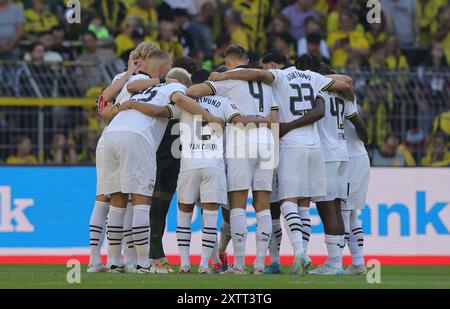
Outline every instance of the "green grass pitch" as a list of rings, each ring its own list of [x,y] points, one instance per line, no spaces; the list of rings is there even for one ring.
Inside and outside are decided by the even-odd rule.
[[[284,274],[278,275],[266,275],[256,276],[252,275],[242,276],[206,275],[193,274],[189,275],[171,274],[164,275],[158,274],[120,274],[98,273],[90,274],[86,273],[86,266],[82,266],[81,279],[81,284],[68,284],[66,280],[67,268],[63,265],[0,265],[0,288],[89,288],[104,288],[108,289],[121,288],[152,288],[169,289],[176,288],[183,289],[187,288],[224,289],[275,289],[279,288],[292,289],[323,288],[355,288],[360,289],[383,288],[430,288],[434,289],[443,288],[450,288],[450,266],[381,266],[381,284],[368,284],[365,276],[344,276],[324,277],[292,275],[288,274],[289,267],[283,267]]]

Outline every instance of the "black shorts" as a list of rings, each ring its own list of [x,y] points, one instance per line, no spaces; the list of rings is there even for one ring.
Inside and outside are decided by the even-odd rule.
[[[179,155],[176,159],[172,154],[172,145],[175,140],[179,138],[179,135],[171,135],[172,128],[179,120],[170,120],[167,126],[165,133],[157,151],[157,169],[155,187],[154,192],[162,192],[172,194],[176,191],[178,175],[180,170],[180,160]]]

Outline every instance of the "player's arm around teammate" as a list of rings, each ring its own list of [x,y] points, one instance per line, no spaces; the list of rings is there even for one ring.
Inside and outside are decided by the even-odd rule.
[[[242,69],[244,70],[230,71],[221,73],[215,72],[211,73],[209,80],[214,81],[234,80],[255,81],[260,81],[267,84],[272,85],[275,81],[275,76],[270,72],[266,70],[256,69]],[[352,98],[354,97],[354,93],[353,88],[351,82],[346,76],[336,75],[328,76],[335,81],[329,86],[328,90],[332,91],[341,92],[345,95]]]
[[[294,129],[309,125],[323,118],[325,114],[323,98],[317,97],[313,104],[312,109],[302,117],[287,123],[280,123],[280,138],[282,137]]]

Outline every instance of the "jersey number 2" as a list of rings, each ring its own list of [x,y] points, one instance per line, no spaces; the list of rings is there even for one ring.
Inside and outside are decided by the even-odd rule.
[[[314,95],[314,91],[309,83],[304,83],[300,84],[289,84],[292,89],[297,91],[297,95],[295,96],[291,96],[290,99],[290,109],[291,113],[295,116],[303,115],[307,113],[307,109],[297,109],[296,107],[296,103],[299,102],[310,102],[311,106],[313,106]],[[302,91],[303,89],[308,91],[309,95],[303,96]]]

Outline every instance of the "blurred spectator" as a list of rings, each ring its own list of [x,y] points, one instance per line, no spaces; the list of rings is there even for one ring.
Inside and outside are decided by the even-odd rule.
[[[409,66],[406,58],[400,49],[399,41],[396,36],[392,35],[387,38],[386,43],[386,58],[385,60],[387,68],[391,70],[409,70]]]
[[[370,52],[369,63],[370,69],[374,71],[383,70],[386,68],[386,64],[385,60],[386,54],[385,48],[383,43],[374,43],[370,48]]]
[[[419,20],[421,40],[421,43],[428,46],[431,42],[431,36],[430,38],[431,30],[431,25],[435,23],[437,18],[440,7],[444,6],[447,1],[445,0],[417,0],[417,8],[418,8],[417,12]]]
[[[447,138],[445,134],[439,132],[433,135],[432,139],[431,146],[428,150],[426,155],[422,158],[421,165],[429,167],[450,167],[450,152],[448,149],[448,145]]]
[[[295,62],[296,56],[297,58],[296,47],[296,43],[289,33],[288,32],[284,32],[276,35],[273,40],[273,47],[284,54],[287,58],[288,59]]]
[[[22,67],[16,73],[16,89],[15,91],[17,96],[34,96],[36,95],[46,97],[51,97],[55,94],[57,79],[55,79],[55,71],[47,62],[51,61],[52,57],[46,57],[47,53],[45,46],[42,43],[38,42],[30,47],[30,52],[25,54],[24,59],[25,61],[29,61],[26,72]]]
[[[115,52],[117,57],[119,57],[126,51],[133,48],[134,46],[133,40],[131,36],[133,31],[136,27],[140,26],[140,19],[136,17],[127,17],[124,23],[124,25],[121,31],[121,33],[116,36],[114,42],[116,47],[116,51]]]
[[[140,18],[145,28],[148,32],[151,40],[156,40],[158,35],[158,14],[157,12],[158,0],[136,0],[134,5],[129,7],[127,17],[135,17]]]
[[[356,95],[358,99],[363,95],[365,94],[366,85],[366,81],[367,82],[365,77],[362,73],[362,61],[360,57],[352,57],[347,59],[346,67],[342,70],[342,73],[351,75],[353,80],[353,85],[355,92]]]
[[[92,4],[91,8],[97,9],[97,16],[101,17],[104,22],[106,27],[114,34],[118,33],[123,22],[127,14],[127,10],[125,6],[121,0],[95,0]]]
[[[96,162],[96,157],[95,159],[96,152],[96,148],[98,140],[98,135],[96,131],[89,130],[87,133],[86,143],[83,148],[82,146],[81,152],[78,154],[77,159],[77,163],[80,164],[95,164]]]
[[[293,38],[297,41],[301,38],[305,36],[305,29],[304,25],[306,18],[310,17],[310,16],[314,17],[319,18],[318,14],[312,7],[313,0],[296,0],[293,4],[283,9],[281,13],[289,18],[291,25],[291,34]]]
[[[145,32],[143,28],[141,27],[138,27],[134,28],[131,34],[131,38],[133,43],[133,47],[125,51],[120,55],[120,60],[121,58],[124,63],[127,63],[131,52],[141,43],[144,42],[145,36]]]
[[[269,44],[270,42],[270,35],[274,35],[285,32],[290,32],[291,30],[291,24],[290,19],[286,16],[281,14],[277,14],[273,19],[269,25],[268,29],[267,30],[267,35],[269,36],[268,41]]]
[[[340,14],[346,11],[347,10],[349,10],[351,1],[349,0],[336,0],[335,10],[328,15],[327,20],[327,28],[326,26],[327,33],[335,32],[339,30],[340,16]],[[364,30],[363,26],[355,21],[356,25],[355,30],[359,32],[364,32]]]
[[[244,30],[242,24],[242,17],[240,12],[230,9],[226,11],[224,19],[224,24],[230,38],[229,45],[240,44],[244,49],[249,50],[250,42],[246,32]]]
[[[340,12],[340,17],[339,30],[328,34],[327,43],[331,51],[331,63],[336,69],[345,66],[348,57],[355,57],[368,55],[369,45],[363,33],[355,31],[355,26],[354,15],[350,11]]]
[[[81,61],[82,65],[78,67],[77,75],[82,78],[76,78],[79,91],[84,94],[85,94],[94,87],[98,87],[104,84],[105,80],[102,70],[99,71],[98,64],[102,64],[104,65],[113,63],[117,60],[112,49],[100,48],[97,43],[97,39],[94,33],[86,30],[82,37],[82,44],[83,51],[76,59],[77,63]]]
[[[306,37],[301,38],[298,42],[297,51],[298,56],[301,56],[307,53],[311,53],[326,59],[329,61],[330,57],[329,50],[325,40],[321,36],[321,28],[319,23],[317,19],[313,17],[310,17],[305,20],[305,29]]]
[[[77,61],[97,63],[101,63],[106,64],[115,61],[116,58],[112,50],[104,48],[99,48],[97,44],[97,40],[96,36],[93,32],[87,31],[82,35],[83,50],[82,54],[77,58]]]
[[[35,156],[31,154],[31,142],[30,138],[21,136],[18,140],[16,154],[14,155],[9,156],[6,161],[7,164],[38,164],[37,160]]]
[[[407,162],[420,162],[420,158],[424,155],[426,140],[426,136],[423,130],[418,128],[414,128],[406,131],[406,138],[404,143],[399,146],[400,153],[406,154],[405,158],[407,158]],[[412,157],[408,159],[407,157],[411,153]]]
[[[450,79],[443,74],[448,71],[448,65],[444,53],[443,45],[439,42],[433,44],[432,48],[423,65],[418,68],[418,76],[422,87],[420,91],[421,100],[419,102],[420,113],[419,114],[422,129],[424,129],[427,133],[431,128],[433,119],[440,113],[446,110],[450,99],[449,93]]]
[[[330,2],[332,1],[324,0],[315,0],[313,8],[321,15],[321,18],[327,16],[330,10]]]
[[[193,60],[192,58],[183,56],[174,61],[172,65],[173,67],[177,67],[182,68],[189,72],[191,74],[195,71],[199,69],[198,63]]]
[[[192,49],[189,54],[188,57],[192,59],[196,64],[198,67],[205,68],[209,68],[211,71],[212,69],[212,61],[208,59],[205,58],[204,54],[200,51],[196,49]]]
[[[386,21],[388,26],[389,32],[393,34],[398,38],[401,48],[409,48],[420,45],[420,32],[419,19],[417,13],[417,5],[415,0],[381,0],[381,5],[383,13],[386,15]]]
[[[432,131],[434,134],[440,132],[446,135],[446,137],[450,144],[450,102],[447,111],[442,113],[434,119],[433,125],[433,129]]]
[[[12,0],[0,0],[0,59],[5,60],[19,60],[20,56],[20,51],[17,45],[24,33],[24,18],[23,9],[12,2]]]
[[[44,45],[41,43],[36,43],[30,47],[30,52],[25,54],[24,59],[25,61],[36,62],[42,62],[44,61],[45,49]]]
[[[444,46],[447,63],[450,63],[450,5],[448,4],[439,8],[437,22],[431,24],[431,35],[432,39],[442,42],[443,46]]]
[[[201,8],[199,13],[195,17],[189,24],[187,30],[194,41],[195,48],[202,52],[205,57],[212,57],[212,48],[213,38],[212,33],[209,26],[209,23],[216,12],[214,4],[210,2],[206,2]]]
[[[183,47],[184,51],[184,55],[188,55],[190,51],[194,48],[194,40],[191,36],[187,29],[189,25],[190,16],[187,10],[178,8],[173,10],[172,14],[173,18],[174,31],[175,35],[178,39],[178,41]]]
[[[243,27],[249,39],[249,50],[256,52],[261,53],[265,52],[266,41],[266,37],[264,31],[265,26],[267,18],[270,14],[270,0],[236,0],[232,2],[232,8],[237,11],[241,12],[242,16],[242,21]]]
[[[65,134],[57,133],[53,135],[51,144],[51,148],[49,150],[47,157],[47,164],[78,164],[77,155],[75,149],[75,141],[71,137],[66,140]]]
[[[387,84],[379,78],[373,78],[366,87],[366,95],[362,104],[361,116],[364,118],[367,125],[368,135],[368,145],[374,147],[381,147],[384,141],[391,131],[389,120],[391,110],[388,98],[389,89]]]
[[[62,27],[56,26],[51,29],[51,33],[53,37],[53,43],[52,50],[62,56],[62,57],[64,61],[73,60],[75,59],[74,50],[74,48],[71,48],[65,44],[65,35],[64,28]]]
[[[159,42],[161,49],[171,54],[172,59],[178,59],[184,55],[184,51],[183,47],[179,42],[177,38],[174,33],[174,26],[173,22],[164,20],[160,22]]]
[[[52,27],[56,26],[58,23],[56,16],[51,12],[48,5],[47,0],[32,0],[32,7],[24,11],[25,19],[25,30],[27,35],[31,35],[38,34],[44,32],[50,31]]]
[[[49,62],[61,62],[64,60],[63,59],[62,55],[55,51],[53,49],[55,41],[54,42],[54,37],[50,31],[39,33],[38,42],[44,45],[45,49],[44,61]],[[25,60],[27,61],[26,57]]]
[[[381,18],[381,23],[370,23],[368,27],[369,27],[368,31],[365,32],[365,36],[367,41],[370,46],[374,45],[376,43],[384,43],[386,40],[385,24],[386,24],[384,15],[382,13]]]
[[[98,16],[94,16],[91,20],[88,26],[88,30],[94,33],[99,41],[100,41],[99,44],[102,45],[101,41],[108,42],[111,38],[111,36],[108,29],[104,26],[102,19]]]
[[[396,136],[392,135],[388,135],[385,139],[383,143],[380,148],[375,149],[372,156],[372,166],[383,167],[398,167],[409,166],[406,161],[404,155],[399,152],[399,140]]]

